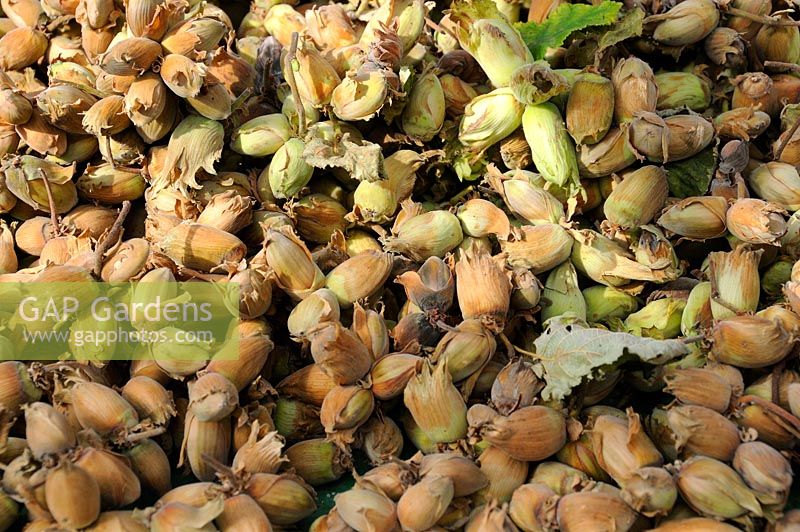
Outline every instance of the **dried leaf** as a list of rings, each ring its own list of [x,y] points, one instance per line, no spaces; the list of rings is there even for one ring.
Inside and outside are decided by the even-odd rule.
[[[559,317],[550,321],[547,330],[534,341],[538,360],[537,373],[547,381],[541,397],[545,400],[560,400],[570,394],[572,389],[599,368],[620,362],[626,355],[634,355],[643,361],[660,364],[689,352],[687,346],[679,340],[658,340],[639,337],[631,334],[588,327],[581,322],[567,321]]]
[[[597,54],[629,38],[641,35],[643,30],[643,22],[645,14],[644,10],[636,8],[626,12],[606,31],[598,38]]]
[[[320,138],[314,138],[308,141],[303,154],[308,164],[314,167],[322,169],[329,167],[339,167],[344,169],[356,180],[373,182],[386,178],[385,173],[381,146],[365,141],[355,143],[349,140],[346,133],[339,141],[330,142]]]

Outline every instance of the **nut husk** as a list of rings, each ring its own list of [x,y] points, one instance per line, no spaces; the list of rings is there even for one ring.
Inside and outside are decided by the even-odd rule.
[[[754,494],[747,486],[739,475],[730,467],[715,459],[701,456],[696,456],[683,463],[678,471],[676,481],[680,494],[689,505],[699,513],[706,516],[724,519],[733,518],[749,513],[758,516],[762,515],[762,509]]]
[[[463,438],[467,432],[467,408],[462,397],[452,383],[446,364],[439,364],[433,369],[430,364],[424,364],[420,373],[410,379],[404,390],[404,402],[416,423],[425,434],[435,443],[447,443]]]
[[[701,455],[728,462],[732,459],[740,443],[739,431],[735,424],[720,414],[708,408],[693,405],[671,407],[667,412],[668,422],[674,434],[676,451],[683,452],[684,456]]]
[[[566,431],[564,418],[562,414],[551,408],[543,406],[528,406],[515,411],[507,416],[498,416],[485,423],[481,423],[475,426],[471,426],[484,440],[507,453],[513,459],[523,461],[537,461],[542,460],[554,454],[563,447],[566,441]]]
[[[566,495],[559,499],[557,507],[557,522],[560,529],[566,532],[585,530],[598,529],[605,526],[613,530],[625,530],[630,528],[636,520],[636,513],[623,500],[619,495],[598,491],[585,491]]]
[[[627,413],[627,419],[623,419],[609,415],[602,415],[596,418],[592,427],[590,435],[594,454],[599,464],[612,478],[622,483],[641,467],[662,465],[663,459],[661,454],[648,436],[643,430],[639,416],[629,409]]]

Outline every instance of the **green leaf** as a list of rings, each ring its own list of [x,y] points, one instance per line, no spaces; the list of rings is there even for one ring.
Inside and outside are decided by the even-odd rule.
[[[636,8],[626,12],[615,22],[611,28],[602,34],[598,41],[597,53],[601,52],[629,38],[642,35],[643,29],[643,23],[645,12],[641,9]]]
[[[622,332],[613,332],[596,328],[588,328],[584,323],[559,317],[549,320],[547,330],[534,341],[538,362],[538,370],[547,383],[541,394],[544,400],[560,400],[570,394],[572,389],[600,368],[617,363],[627,355],[634,355],[644,362],[662,363],[688,353],[687,345],[679,340],[660,340],[645,338]]]
[[[618,2],[605,1],[598,5],[574,4],[563,4],[559,7],[544,21],[540,24],[533,22],[515,24],[525,42],[530,49],[535,59],[543,58],[548,48],[561,46],[573,32],[589,27],[607,25],[615,21],[622,5]]]
[[[708,189],[713,176],[717,160],[717,147],[711,146],[693,157],[665,165],[670,193],[673,197],[684,198],[704,195]]]

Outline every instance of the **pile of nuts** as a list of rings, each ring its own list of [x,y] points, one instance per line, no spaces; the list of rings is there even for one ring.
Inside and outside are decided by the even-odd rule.
[[[188,281],[239,285],[238,358],[219,357],[219,344],[188,360],[154,347],[148,360],[113,360],[113,346],[97,350],[74,346],[56,361],[0,361],[0,530],[322,531],[661,531],[796,530],[800,511],[788,508],[800,424],[800,19],[787,0],[633,0],[581,3],[577,0],[352,0],[348,3],[257,0],[235,25],[224,1],[178,0],[0,0],[0,284]],[[0,307],[0,353],[11,353],[31,324]],[[339,485],[330,505],[316,494]],[[603,23],[585,22],[602,11],[612,16]]]

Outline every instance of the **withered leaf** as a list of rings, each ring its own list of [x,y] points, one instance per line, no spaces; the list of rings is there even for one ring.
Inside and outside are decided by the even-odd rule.
[[[350,173],[351,177],[359,181],[368,181],[373,182],[386,178],[385,173],[381,146],[365,141],[358,143],[352,142],[346,133],[339,141],[329,141],[319,138],[310,139],[307,143],[303,154],[308,164],[316,168],[339,167],[344,169]]]
[[[590,328],[581,322],[558,317],[551,320],[545,332],[535,340],[537,364],[535,368],[540,377],[545,379],[546,385],[542,392],[542,398],[546,400],[560,400],[570,394],[573,388],[592,375],[596,369],[619,362],[628,355],[634,356],[645,362],[660,364],[688,353],[688,346],[680,340],[660,340],[645,338],[622,332],[613,332],[596,328]]]

